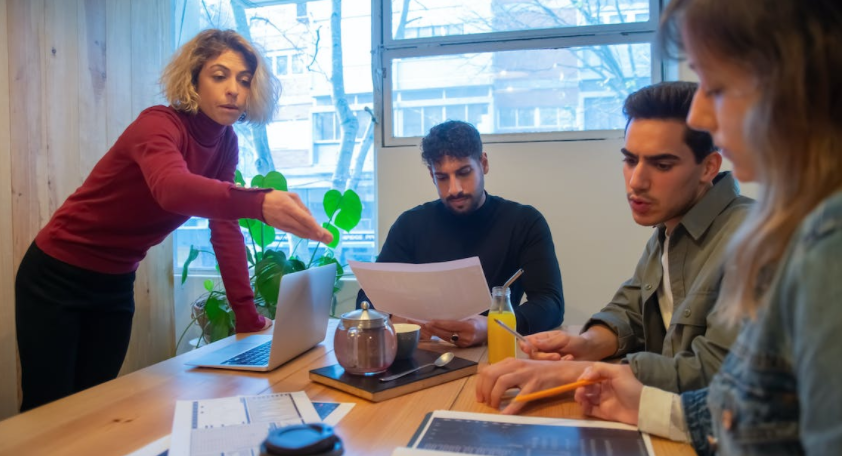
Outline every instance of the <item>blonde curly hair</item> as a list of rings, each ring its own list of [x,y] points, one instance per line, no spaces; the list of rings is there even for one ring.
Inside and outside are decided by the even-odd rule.
[[[206,62],[215,58],[227,50],[239,53],[253,75],[250,86],[250,94],[246,102],[246,108],[243,121],[260,125],[269,123],[273,118],[281,92],[280,81],[269,71],[264,58],[249,41],[233,30],[208,29],[201,32],[177,50],[163,72],[160,81],[164,96],[175,109],[193,114],[198,113],[199,97],[197,90],[198,75]]]

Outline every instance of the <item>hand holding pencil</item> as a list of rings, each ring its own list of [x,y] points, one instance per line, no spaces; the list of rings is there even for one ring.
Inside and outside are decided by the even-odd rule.
[[[493,364],[481,366],[476,385],[476,400],[498,410],[505,397],[512,397],[507,395],[507,391],[513,389],[519,389],[521,395],[538,392],[576,381],[590,362],[560,361],[543,361],[524,359],[509,358]],[[511,400],[501,411],[505,414],[517,414],[528,402]]]
[[[595,363],[590,367],[588,367],[580,377],[581,382],[595,382],[591,385],[579,387],[575,392],[575,401],[581,406],[585,414],[598,418],[612,421],[616,421],[636,426],[638,422],[638,417],[643,386],[636,378],[629,365],[617,364]]]

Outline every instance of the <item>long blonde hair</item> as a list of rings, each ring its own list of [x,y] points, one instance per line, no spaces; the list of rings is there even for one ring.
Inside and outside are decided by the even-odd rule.
[[[201,32],[178,49],[164,70],[160,81],[165,96],[171,105],[176,109],[194,114],[198,111],[199,96],[197,90],[197,82],[199,73],[206,62],[217,57],[225,51],[230,50],[239,53],[243,58],[249,71],[253,73],[250,86],[250,94],[246,104],[246,110],[243,120],[255,124],[265,124],[270,122],[273,118],[281,92],[280,82],[269,70],[263,57],[252,44],[233,30],[208,29]]]
[[[761,185],[759,200],[731,242],[719,305],[726,320],[735,323],[747,316],[754,317],[762,305],[770,274],[781,260],[792,237],[805,217],[822,201],[842,188],[842,85],[839,78],[842,73],[842,3],[838,0],[672,0],[665,11],[660,33],[662,46],[669,52],[684,49],[681,32],[687,33],[701,52],[739,66],[756,78],[759,85],[760,100],[749,113],[745,123],[747,142],[756,159],[758,180]]]

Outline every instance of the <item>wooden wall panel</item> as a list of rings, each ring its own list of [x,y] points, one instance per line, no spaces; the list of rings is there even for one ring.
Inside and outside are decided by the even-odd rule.
[[[80,129],[78,112],[81,99],[79,91],[80,67],[78,59],[78,39],[77,0],[47,1],[45,5],[44,36],[44,44],[41,51],[44,55],[45,66],[43,75],[45,87],[42,108],[46,118],[46,144],[42,152],[46,158],[48,201],[49,213],[53,214],[73,191],[80,186],[84,176],[80,167],[79,134]]]
[[[79,141],[80,163],[80,176],[87,176],[95,164],[106,152],[112,144],[108,142],[106,120],[110,114],[107,110],[107,98],[106,83],[108,74],[106,64],[106,0],[77,0],[78,36],[77,40],[79,73],[78,88],[79,95],[78,102]],[[112,54],[117,53],[112,49]]]
[[[8,93],[10,112],[13,214],[14,264],[17,265],[36,234],[50,216],[47,184],[47,156],[43,152],[46,139],[45,119],[46,103],[44,99],[42,39],[45,13],[45,2],[41,0],[8,0],[7,9],[9,82],[10,88]]]
[[[159,97],[158,75],[172,51],[172,17],[171,0],[0,0],[0,367],[4,372],[17,373],[15,342],[13,282],[17,265],[36,234],[67,196],[79,186],[95,164],[142,109],[164,101]],[[152,249],[138,272],[136,287],[136,312],[131,344],[122,374],[168,358],[174,350],[172,244],[169,238],[163,245]],[[2,375],[0,379],[0,420],[16,412],[18,403],[16,375]]]
[[[125,51],[131,49],[131,6],[132,0],[108,0],[105,8],[106,58],[105,66],[107,76],[105,82],[107,115],[106,120],[106,141],[109,146],[115,143],[118,137],[134,118],[131,100],[132,61],[131,52]]]
[[[9,97],[2,95],[9,93],[9,76],[8,51],[6,46],[0,44],[0,368],[4,373],[0,378],[0,419],[13,415],[17,410],[18,383],[16,366],[17,362],[14,323],[14,307],[8,304],[14,301],[13,287],[14,283],[14,246],[12,234],[12,220],[10,216],[12,209],[12,181]],[[0,43],[9,43],[7,25],[7,0],[0,0]]]
[[[173,258],[172,235],[161,244],[151,249],[138,270],[135,286],[136,310],[133,325],[131,345],[121,372],[126,373],[168,358],[175,353],[173,299]],[[171,37],[172,10],[169,0],[140,1],[134,0],[131,6],[131,31],[132,79],[131,96],[133,118],[150,105],[164,103],[158,82],[161,71],[172,52],[172,39],[162,41],[161,37]],[[170,337],[161,337],[164,333]]]

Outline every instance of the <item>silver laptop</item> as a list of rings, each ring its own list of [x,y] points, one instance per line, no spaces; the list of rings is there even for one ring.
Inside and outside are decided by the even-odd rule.
[[[271,371],[323,341],[326,335],[336,273],[335,263],[293,273],[285,274],[281,280],[275,321],[273,327],[273,335],[258,335],[250,336],[186,363],[194,366],[254,371]]]

